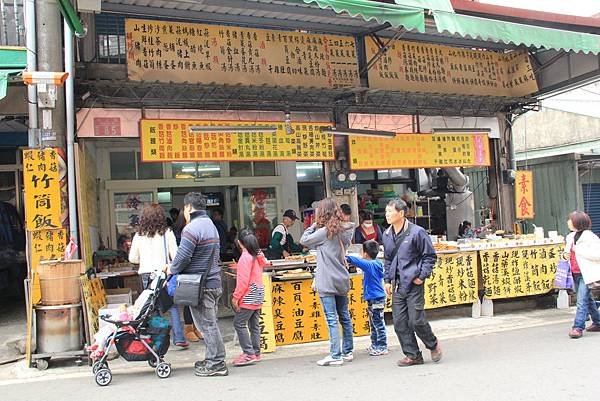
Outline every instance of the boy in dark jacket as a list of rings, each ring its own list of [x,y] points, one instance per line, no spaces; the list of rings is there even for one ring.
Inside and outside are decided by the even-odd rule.
[[[398,366],[410,366],[424,364],[423,358],[415,336],[415,332],[431,352],[431,357],[434,362],[439,362],[442,356],[442,352],[427,320],[424,310],[424,282],[431,274],[437,259],[434,247],[428,234],[423,228],[408,221],[404,216],[408,206],[402,199],[393,199],[386,208],[386,219],[390,226],[383,234],[385,264],[384,269],[385,292],[392,297],[392,312],[395,330],[400,342],[403,351],[406,357],[398,362]]]
[[[367,350],[370,356],[375,356],[385,355],[388,353],[387,342],[387,335],[384,318],[385,301],[386,301],[383,283],[384,270],[382,262],[376,259],[379,251],[379,244],[373,240],[368,240],[362,244],[362,257],[347,256],[347,262],[361,269],[363,273],[363,296],[368,305],[368,312],[371,335],[371,345]]]

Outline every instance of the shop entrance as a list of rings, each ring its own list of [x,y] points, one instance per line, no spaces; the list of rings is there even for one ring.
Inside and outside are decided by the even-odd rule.
[[[116,241],[117,249],[121,247],[123,241],[131,239],[139,222],[139,216],[144,204],[155,202],[159,203],[165,211],[166,216],[170,218],[171,209],[182,209],[185,195],[190,192],[201,192],[207,196],[207,212],[212,219],[217,214],[221,214],[227,235],[226,254],[221,257],[233,257],[233,241],[239,229],[250,228],[254,230],[259,240],[261,247],[266,248],[269,242],[272,229],[279,223],[281,206],[280,201],[281,186],[265,186],[227,185],[218,186],[200,185],[182,187],[160,187],[153,190],[134,192],[113,192],[112,196],[114,209],[114,237]]]

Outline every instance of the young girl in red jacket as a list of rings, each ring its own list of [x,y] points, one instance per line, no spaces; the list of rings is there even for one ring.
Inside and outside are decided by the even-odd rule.
[[[245,229],[239,233],[237,243],[242,253],[237,265],[236,287],[232,297],[232,305],[235,311],[234,324],[243,353],[233,361],[234,366],[243,366],[253,364],[261,360],[260,347],[260,328],[259,324],[261,308],[264,300],[264,286],[262,280],[263,267],[267,262],[261,251],[257,238],[250,230]]]

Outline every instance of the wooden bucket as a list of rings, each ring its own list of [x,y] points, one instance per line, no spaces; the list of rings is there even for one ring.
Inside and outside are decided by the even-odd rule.
[[[43,261],[38,265],[37,272],[39,274],[41,291],[41,304],[46,305],[54,305],[75,304],[80,302],[81,296],[79,280],[79,276],[85,271],[85,263],[81,260],[75,260],[61,261],[53,260],[51,261]]]

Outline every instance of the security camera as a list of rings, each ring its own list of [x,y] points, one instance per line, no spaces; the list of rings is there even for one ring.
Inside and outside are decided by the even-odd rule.
[[[25,84],[30,85],[38,85],[42,84],[51,85],[62,86],[66,80],[69,74],[66,72],[50,72],[34,71],[30,72],[26,71],[27,72],[23,72],[22,77]]]

